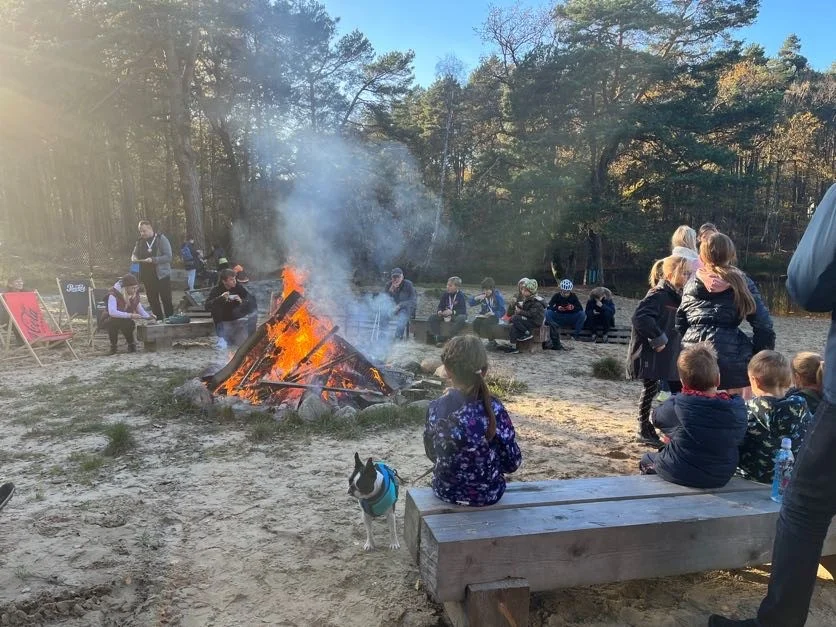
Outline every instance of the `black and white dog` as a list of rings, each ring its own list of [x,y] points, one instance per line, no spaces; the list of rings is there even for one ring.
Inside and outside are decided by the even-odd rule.
[[[355,451],[355,468],[349,479],[348,494],[358,500],[363,513],[363,521],[366,529],[367,537],[363,550],[370,551],[376,548],[372,535],[371,522],[373,518],[386,515],[391,535],[389,548],[394,550],[400,548],[397,533],[395,511],[395,506],[398,497],[399,481],[398,472],[382,462],[375,462],[370,457],[364,465]]]

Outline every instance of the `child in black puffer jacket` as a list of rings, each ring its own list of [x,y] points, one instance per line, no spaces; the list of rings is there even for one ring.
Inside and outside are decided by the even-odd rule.
[[[735,247],[730,238],[721,233],[715,233],[701,242],[700,258],[704,265],[685,286],[682,301],[676,316],[676,326],[682,337],[683,347],[702,342],[710,343],[717,353],[721,379],[720,389],[749,396],[748,364],[753,355],[764,349],[774,349],[775,339],[771,318],[753,281],[732,264],[736,259]],[[744,319],[749,322],[753,330],[752,339],[739,328]]]
[[[639,304],[632,318],[632,331],[628,351],[627,374],[630,379],[643,381],[643,389],[639,402],[639,408],[637,441],[658,448],[662,443],[649,419],[652,401],[659,391],[659,381],[666,381],[671,392],[679,392],[680,386],[676,363],[680,350],[680,336],[675,327],[675,315],[681,300],[681,290],[689,278],[690,260],[677,256],[670,256],[655,263],[650,274],[651,289]]]

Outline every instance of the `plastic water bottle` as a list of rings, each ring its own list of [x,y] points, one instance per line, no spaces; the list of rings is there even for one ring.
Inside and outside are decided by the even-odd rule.
[[[781,504],[784,493],[789,483],[794,465],[794,457],[791,448],[792,442],[790,438],[783,438],[781,444],[781,448],[777,453],[775,459],[774,474],[771,495],[771,500]]]

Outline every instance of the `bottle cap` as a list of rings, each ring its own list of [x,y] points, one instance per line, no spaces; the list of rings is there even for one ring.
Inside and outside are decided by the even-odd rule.
[[[792,442],[791,438],[786,437],[782,439],[781,444],[781,448],[787,449],[791,449]]]

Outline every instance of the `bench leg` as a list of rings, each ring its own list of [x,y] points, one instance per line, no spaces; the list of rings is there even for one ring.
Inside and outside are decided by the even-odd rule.
[[[508,579],[497,582],[467,585],[465,603],[451,602],[444,603],[445,610],[454,627],[527,627],[529,618],[530,590],[528,583],[525,579]]]

